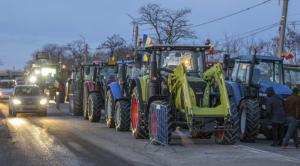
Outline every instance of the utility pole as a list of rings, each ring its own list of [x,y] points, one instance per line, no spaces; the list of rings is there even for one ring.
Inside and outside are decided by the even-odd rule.
[[[139,30],[138,23],[135,23],[134,26],[134,49],[137,50],[138,48],[138,34],[139,36],[138,32]]]
[[[279,40],[278,55],[281,56],[284,51],[285,37],[286,25],[287,21],[288,7],[288,1],[290,0],[282,0],[284,1],[283,3],[283,7],[282,14],[280,22],[280,33]]]
[[[84,47],[84,62],[86,65],[88,58],[88,44],[85,44]]]

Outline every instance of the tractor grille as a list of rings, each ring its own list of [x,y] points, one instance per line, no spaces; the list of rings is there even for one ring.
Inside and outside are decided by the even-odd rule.
[[[197,106],[201,107],[203,104],[202,105],[203,101],[203,97],[206,85],[206,83],[202,81],[189,81],[189,84],[190,86],[193,90],[195,94],[196,98],[196,102]]]

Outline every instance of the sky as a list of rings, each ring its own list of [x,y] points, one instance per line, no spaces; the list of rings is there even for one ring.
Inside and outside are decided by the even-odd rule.
[[[140,7],[149,3],[156,3],[165,8],[174,9],[190,8],[192,12],[189,17],[192,24],[197,24],[226,15],[264,1],[265,0],[161,0],[0,0],[0,59],[2,62],[0,69],[22,69],[27,61],[31,58],[31,54],[36,50],[40,49],[44,45],[49,43],[64,44],[80,39],[82,35],[91,46],[92,51],[109,36],[115,34],[119,34],[131,43],[132,35],[132,29],[131,20],[128,14],[138,18],[138,11]],[[279,22],[282,8],[282,1],[279,5],[279,0],[272,0],[271,2],[227,19],[202,26],[193,29],[199,38],[192,43],[202,43],[206,38],[210,38],[214,40],[222,40],[225,34],[235,36],[263,26]],[[290,0],[288,21],[300,20],[300,0]],[[278,28],[273,29],[255,36],[263,39],[278,35]],[[140,34],[149,33],[149,27],[140,27]]]

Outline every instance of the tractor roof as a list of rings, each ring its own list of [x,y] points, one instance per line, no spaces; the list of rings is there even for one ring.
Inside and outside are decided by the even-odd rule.
[[[256,55],[256,59],[258,60],[267,61],[282,61],[282,59],[278,57],[274,56],[257,55]],[[252,57],[254,56],[249,56],[250,55],[246,56],[239,56],[234,59],[238,59],[242,61],[252,61]]]
[[[126,60],[122,61],[118,61],[115,63],[120,64],[124,64],[122,63],[127,64],[133,64],[134,62],[134,60]]]
[[[189,50],[197,52],[201,52],[202,50],[202,52],[207,50],[210,49],[210,46],[205,46],[189,45],[151,45],[149,46],[145,46],[144,50],[147,51],[171,51],[175,50],[173,51],[180,50]]]
[[[299,70],[300,72],[300,65],[290,64],[284,64],[284,69],[293,70]]]

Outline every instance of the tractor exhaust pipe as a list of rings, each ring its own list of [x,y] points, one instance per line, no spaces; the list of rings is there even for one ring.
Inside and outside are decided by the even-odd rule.
[[[148,86],[148,92],[149,98],[153,96],[159,96],[160,94],[160,80],[159,82],[157,71],[158,73],[158,69],[157,56],[155,51],[154,53],[151,57],[150,62],[150,80]]]

